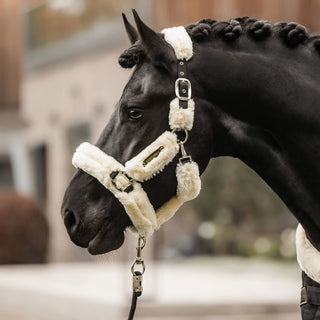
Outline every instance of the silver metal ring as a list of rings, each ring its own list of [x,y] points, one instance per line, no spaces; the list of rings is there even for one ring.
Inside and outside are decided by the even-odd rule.
[[[172,130],[172,133],[175,133],[177,137],[178,143],[179,144],[185,144],[187,142],[188,138],[188,130],[184,129],[181,130],[181,129],[176,128]],[[177,132],[181,131],[179,132],[184,131],[185,137],[183,141],[179,140],[178,136],[177,136],[176,132]]]
[[[143,260],[142,261],[138,261],[136,260],[133,264],[131,268],[131,271],[134,276],[135,274],[135,270],[136,272],[135,267],[137,265],[141,265],[142,267],[141,275],[143,275],[145,271],[145,268],[146,270],[145,264]]]

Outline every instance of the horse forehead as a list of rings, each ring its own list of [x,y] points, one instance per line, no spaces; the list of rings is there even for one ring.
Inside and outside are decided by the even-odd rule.
[[[149,65],[147,65],[136,70],[133,74],[127,85],[126,94],[135,93],[146,94],[150,93],[155,92],[162,89],[166,86],[166,81],[161,73],[155,68]]]

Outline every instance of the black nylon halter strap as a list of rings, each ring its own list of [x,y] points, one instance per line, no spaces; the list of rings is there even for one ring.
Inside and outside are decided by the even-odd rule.
[[[188,79],[187,78],[187,65],[186,60],[178,60],[177,68],[178,72],[178,79],[182,79],[178,82],[178,94],[179,104],[180,108],[184,108],[184,109],[188,108],[188,101],[189,91],[191,88],[188,81],[183,81]]]

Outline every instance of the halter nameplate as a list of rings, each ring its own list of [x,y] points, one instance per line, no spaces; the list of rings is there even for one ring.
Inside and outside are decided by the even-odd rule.
[[[125,165],[127,174],[134,179],[138,181],[144,181],[148,180],[163,170],[166,165],[171,162],[178,152],[179,150],[179,146],[177,140],[176,135],[171,132],[167,131],[164,133],[135,157],[128,161],[127,161]],[[158,152],[157,156],[155,156],[155,152]]]
[[[88,143],[81,144],[77,149],[72,160],[73,165],[94,177],[109,190],[114,194],[124,207],[133,224],[135,230],[143,237],[149,236],[166,221],[171,218],[181,205],[185,202],[193,199],[199,194],[201,186],[198,166],[185,151],[184,144],[187,140],[188,136],[187,132],[191,130],[193,125],[195,104],[191,97],[192,93],[190,81],[186,78],[186,61],[190,60],[193,54],[192,41],[184,27],[178,27],[163,30],[164,38],[173,48],[177,57],[179,74],[175,86],[176,98],[170,102],[169,123],[172,132],[166,131],[137,155],[123,165],[112,157],[106,154],[98,148]],[[142,187],[141,182],[148,180],[161,172],[175,157],[180,150],[182,155],[176,168],[177,186],[176,195],[155,211],[146,193]],[[185,131],[186,137],[184,141],[179,141],[175,133],[180,130]]]

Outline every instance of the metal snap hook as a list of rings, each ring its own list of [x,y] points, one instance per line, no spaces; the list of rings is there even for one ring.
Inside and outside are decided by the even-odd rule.
[[[137,252],[136,258],[131,268],[131,271],[134,277],[136,274],[137,270],[135,270],[135,267],[139,265],[141,265],[142,269],[142,271],[138,271],[143,275],[145,271],[145,264],[141,257],[141,253],[146,244],[146,238],[141,236],[139,236],[138,240],[138,244],[136,248]]]

